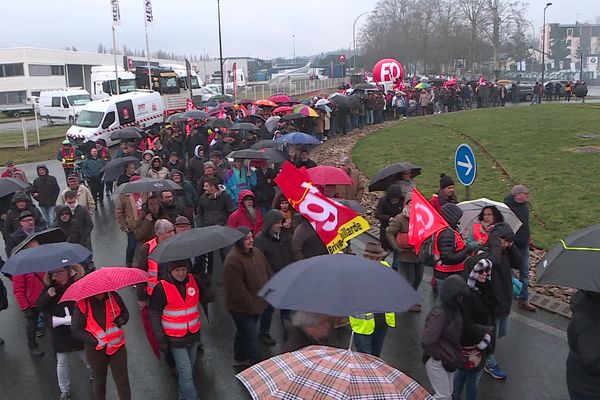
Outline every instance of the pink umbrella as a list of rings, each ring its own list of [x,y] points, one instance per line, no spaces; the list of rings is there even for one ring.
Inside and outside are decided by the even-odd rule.
[[[276,108],[272,111],[272,113],[273,115],[281,113],[286,114],[291,113],[293,110],[294,109],[290,106],[280,106]]]
[[[104,267],[85,276],[74,283],[67,289],[60,300],[60,302],[71,301],[77,301],[100,294],[119,290],[124,287],[148,281],[148,273],[138,268],[116,267]]]
[[[292,100],[290,96],[283,94],[276,94],[272,96],[268,99],[276,103],[287,103],[291,101]]]
[[[352,185],[353,181],[344,170],[336,167],[322,165],[312,168],[307,169],[306,172],[309,176],[313,184],[322,186],[329,185]]]

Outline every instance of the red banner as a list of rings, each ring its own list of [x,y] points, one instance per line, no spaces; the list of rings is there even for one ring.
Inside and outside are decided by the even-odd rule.
[[[291,163],[286,161],[283,166],[275,181],[294,208],[302,215],[309,220],[330,253],[338,252],[346,247],[348,241],[369,229],[369,224],[365,219],[349,208],[325,196],[314,186],[305,172],[298,169]]]
[[[196,110],[197,108],[194,103],[193,103],[191,99],[187,98],[186,101],[186,105],[185,110],[188,111],[192,110]]]
[[[421,194],[417,189],[413,189],[412,194],[410,208],[410,215],[408,235],[408,243],[414,247],[416,254],[418,254],[422,243],[432,235],[449,226],[444,218],[439,214]]]

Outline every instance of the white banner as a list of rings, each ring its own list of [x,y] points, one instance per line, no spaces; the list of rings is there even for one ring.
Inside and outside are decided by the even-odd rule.
[[[144,4],[145,12],[145,19],[147,24],[151,24],[153,22],[153,18],[152,9],[151,0],[143,0]]]
[[[112,11],[112,16],[113,26],[120,26],[120,22],[121,22],[119,5],[118,0],[110,0]]]

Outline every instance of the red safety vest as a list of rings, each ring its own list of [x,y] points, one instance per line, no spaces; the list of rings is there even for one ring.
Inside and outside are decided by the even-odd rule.
[[[101,156],[104,160],[108,161],[110,157],[110,155],[108,149],[106,147],[102,147],[101,150]]]
[[[482,230],[482,225],[480,224],[473,224],[473,237],[474,241],[479,242],[482,238],[483,240],[483,245],[487,242],[489,235],[485,230]]]
[[[152,293],[159,280],[158,277],[159,268],[158,263],[148,258],[147,262],[148,268],[148,278],[146,290],[148,295],[152,295]],[[156,237],[144,243],[148,245],[148,255],[150,255],[154,249],[158,244],[158,240]]]
[[[201,324],[199,307],[200,299],[200,292],[196,281],[191,274],[188,274],[188,281],[185,288],[186,292],[185,301],[182,297],[179,291],[175,285],[164,280],[161,281],[166,296],[167,304],[163,310],[161,321],[165,335],[172,337],[180,338],[185,336],[189,333],[197,333],[200,329]]]
[[[146,149],[149,150],[153,150],[153,143],[154,139],[148,136],[146,139]]]
[[[66,152],[64,147],[61,148],[61,153],[63,160],[62,165],[64,169],[69,169],[74,168],[75,164],[75,149],[71,146],[68,155]]]
[[[94,318],[89,305],[89,300],[85,299],[78,302],[77,305],[82,314],[87,315],[85,330],[94,336],[98,342],[95,349],[99,351],[105,348],[107,355],[111,355],[117,352],[121,347],[125,345],[125,339],[123,330],[114,324],[114,319],[121,314],[121,309],[116,301],[110,297],[105,301],[106,323],[106,328],[103,330]],[[90,311],[88,314],[88,308]]]
[[[459,264],[447,265],[443,264],[441,260],[437,241],[438,237],[436,233],[433,239],[433,253],[436,264],[435,265],[435,269],[441,272],[448,273],[456,272],[460,272],[464,270],[464,262],[458,263]],[[452,229],[455,236],[455,240],[456,246],[455,252],[458,252],[465,248],[465,243],[460,233]]]

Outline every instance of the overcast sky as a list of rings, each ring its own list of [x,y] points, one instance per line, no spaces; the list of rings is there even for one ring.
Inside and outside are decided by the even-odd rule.
[[[263,58],[292,57],[294,34],[296,55],[311,55],[350,47],[352,40],[352,24],[359,13],[375,9],[378,0],[221,0],[221,14],[224,56],[249,56]],[[0,12],[0,47],[14,47],[21,46],[59,48],[74,46],[81,51],[96,51],[99,43],[112,48],[110,0],[16,0]],[[217,0],[152,0],[155,21],[149,31],[151,51],[162,49],[181,54],[207,54],[218,58]],[[124,43],[130,48],[145,49],[143,0],[119,0],[122,25],[117,28],[117,48],[121,49]],[[547,22],[573,23],[577,20],[584,22],[594,22],[595,16],[600,15],[600,0],[553,0],[553,5],[547,9]],[[528,18],[538,31],[542,24],[543,9],[548,0],[529,0]],[[367,20],[365,15],[357,24],[357,30]]]

